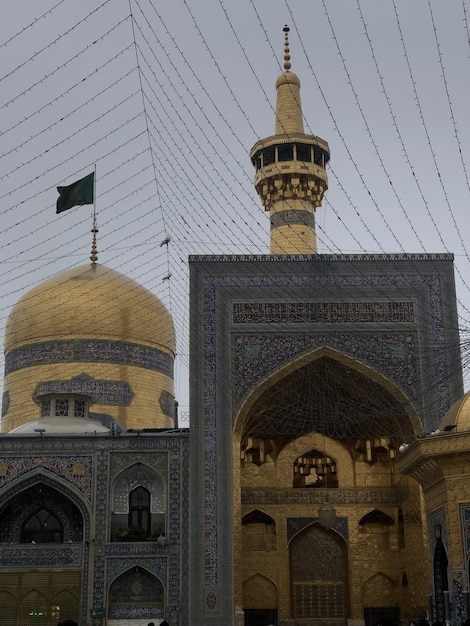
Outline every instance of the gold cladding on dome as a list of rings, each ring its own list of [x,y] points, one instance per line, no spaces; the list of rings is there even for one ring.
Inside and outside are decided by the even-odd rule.
[[[45,281],[22,297],[13,308],[8,320],[5,333],[5,352],[26,344],[69,338],[84,338],[113,339],[151,346],[168,352],[175,356],[175,340],[172,319],[163,303],[153,294],[134,280],[105,266],[93,264],[74,268]]]
[[[73,387],[78,379],[95,391],[93,412],[108,414],[116,418],[127,428],[168,428],[174,425],[173,365],[175,353],[175,335],[171,316],[162,302],[148,290],[123,274],[101,265],[91,264],[69,270],[44,282],[23,296],[13,308],[8,320],[5,333],[5,361],[4,404],[6,411],[2,418],[2,431],[7,432],[38,417],[38,407],[33,398],[39,386],[53,389]]]

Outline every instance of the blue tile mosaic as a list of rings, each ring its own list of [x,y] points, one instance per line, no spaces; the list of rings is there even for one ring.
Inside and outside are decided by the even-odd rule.
[[[2,417],[6,415],[8,411],[10,403],[10,396],[8,391],[4,391],[2,397],[2,414],[1,412]]]
[[[24,455],[12,456],[4,455],[0,460],[0,486],[3,487],[37,470],[45,470],[49,473],[68,482],[81,492],[88,500],[91,500],[92,490],[92,457],[85,455],[50,455],[32,456]]]
[[[449,365],[442,322],[442,276],[428,267],[414,268],[416,262],[452,261],[452,255],[392,255],[374,255],[319,255],[191,256],[190,263],[201,263],[200,277],[203,296],[203,333],[204,364],[203,368],[204,466],[205,504],[204,511],[205,539],[204,585],[209,588],[218,586],[218,491],[217,444],[218,402],[220,367],[220,347],[224,333],[231,346],[230,370],[235,377],[235,383],[231,385],[233,413],[255,384],[290,360],[319,346],[328,346],[359,359],[388,376],[412,399],[419,393],[418,328],[414,302],[402,300],[397,304],[380,305],[376,319],[372,310],[377,302],[377,293],[383,294],[385,301],[392,301],[388,294],[392,288],[397,295],[402,290],[422,291],[424,304],[429,307],[429,338],[426,345],[433,353],[436,378],[436,413],[444,414],[450,403],[446,372]],[[320,327],[321,336],[311,331],[309,337],[301,325],[305,323],[305,313],[291,308],[291,302],[282,307],[280,324],[289,324],[289,333],[280,331],[275,322],[258,318],[249,321],[254,326],[245,334],[241,333],[239,323],[248,310],[238,311],[231,303],[232,329],[220,328],[228,319],[220,313],[225,292],[235,294],[249,303],[266,302],[266,293],[271,299],[278,290],[292,297],[293,290],[305,294],[317,293],[320,288],[335,293],[353,293],[358,289],[368,289],[373,300],[354,315],[347,332],[341,331],[332,332]],[[410,326],[398,333],[375,328],[366,335],[355,326],[381,322],[385,319],[390,324],[395,324],[394,315]],[[325,261],[330,264],[327,271],[302,273],[302,264],[320,264]],[[284,268],[298,263],[297,272],[276,272],[276,264]],[[406,271],[390,271],[394,261],[407,264]],[[274,326],[269,330],[255,332],[256,323]],[[364,263],[360,271],[352,272],[351,265],[356,262]],[[275,303],[270,307],[269,316],[275,315]],[[332,315],[327,306],[327,311],[322,310],[321,316]],[[244,264],[250,269],[245,274]],[[224,271],[223,264],[227,264],[228,270]],[[251,300],[246,298],[249,289]],[[212,275],[212,267],[218,268]],[[377,268],[372,267],[377,260]]]
[[[104,380],[94,380],[91,376],[83,375],[67,380],[63,380],[45,381],[38,384],[33,394],[33,399],[49,394],[67,393],[68,394],[78,394],[91,397],[93,401],[101,404],[116,405],[129,405],[134,395],[130,386],[127,382]]]
[[[84,362],[95,362],[132,365],[157,371],[169,376],[173,376],[174,359],[168,354],[160,350],[137,344],[108,340],[92,340],[83,339],[46,342],[26,345],[12,350],[5,357],[5,375],[20,369],[32,366],[55,363],[64,363],[77,361]]]

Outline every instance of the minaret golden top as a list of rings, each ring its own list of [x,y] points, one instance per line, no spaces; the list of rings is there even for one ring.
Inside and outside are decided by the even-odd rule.
[[[274,254],[315,254],[317,250],[315,227],[315,209],[321,205],[324,193],[328,187],[326,165],[329,159],[329,148],[327,142],[314,135],[305,134],[300,95],[300,81],[297,75],[291,71],[290,50],[288,35],[290,28],[286,25],[283,29],[284,35],[284,70],[276,81],[276,111],[274,135],[260,140],[253,147],[250,153],[251,160],[256,169],[255,180],[256,189],[266,210],[270,212],[271,222],[271,238],[270,251]]]
[[[289,43],[288,34],[290,30],[290,29],[286,24],[283,29],[284,34],[285,32],[284,53],[284,69],[287,71],[291,69],[290,56]]]
[[[297,75],[291,71],[289,39],[288,38],[289,28],[287,25],[282,29],[285,34],[284,49],[284,71],[278,78],[276,82],[276,106],[275,135],[285,134],[290,136],[294,133],[304,133],[303,119],[300,95],[300,81]]]

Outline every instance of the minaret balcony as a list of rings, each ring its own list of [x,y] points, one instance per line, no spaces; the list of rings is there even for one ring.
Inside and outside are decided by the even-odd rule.
[[[289,136],[279,135],[275,135],[258,141],[253,147],[250,152],[250,158],[257,171],[262,168],[275,163],[281,163],[294,161],[302,163],[314,163],[324,168],[330,159],[330,155],[328,143],[320,138],[313,135],[295,134]]]
[[[273,204],[279,200],[297,199],[309,201],[315,206],[320,206],[323,198],[324,193],[328,187],[327,175],[325,170],[311,164],[306,171],[299,172],[298,162],[296,167],[292,167],[286,172],[276,172],[276,168],[273,168],[272,174],[266,171],[272,168],[264,168],[257,173],[255,181],[255,186],[263,204],[268,211]]]
[[[279,162],[260,168],[256,173],[254,179],[256,189],[261,183],[267,179],[284,180],[285,176],[291,179],[297,178],[305,184],[307,180],[317,181],[325,186],[325,190],[328,186],[326,168],[311,162],[295,161],[289,162]]]

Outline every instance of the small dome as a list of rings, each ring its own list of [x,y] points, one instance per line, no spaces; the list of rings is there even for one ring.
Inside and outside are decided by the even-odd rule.
[[[459,432],[470,431],[470,392],[467,392],[452,405],[446,414],[439,428],[440,432]]]
[[[91,264],[74,268],[45,281],[22,297],[13,308],[8,320],[5,333],[5,352],[26,344],[71,338],[82,338],[117,339],[162,349],[174,356],[175,344],[172,320],[166,308],[156,296],[135,281],[120,273],[104,266]]]
[[[13,429],[7,434],[16,435],[23,435],[42,434],[46,435],[55,434],[67,435],[68,434],[88,434],[109,433],[110,429],[105,426],[100,422],[94,419],[70,418],[65,419],[56,417],[48,417],[44,418],[39,418],[36,420],[32,420]]]
[[[295,85],[299,90],[301,86],[300,80],[296,74],[290,71],[286,71],[279,75],[276,81],[275,86],[277,90],[281,85]]]

